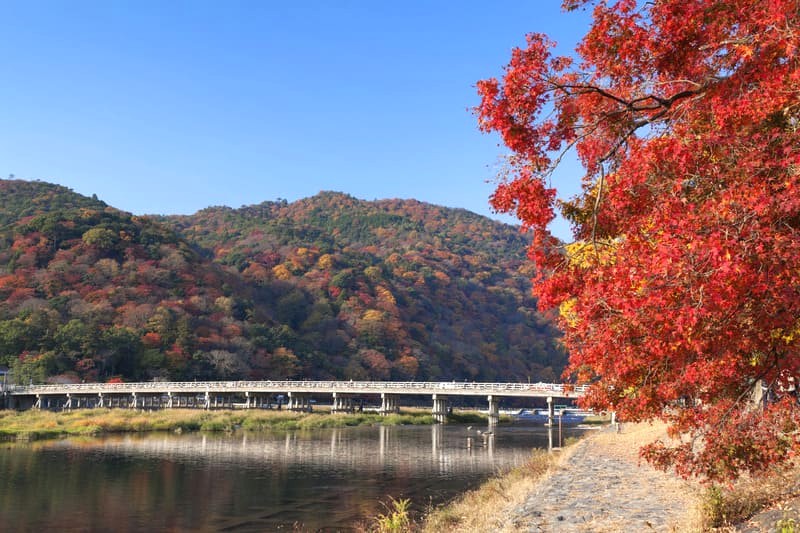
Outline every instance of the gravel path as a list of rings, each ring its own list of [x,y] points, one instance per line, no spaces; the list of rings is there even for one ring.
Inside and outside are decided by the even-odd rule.
[[[672,475],[656,471],[647,464],[638,465],[638,447],[657,438],[663,428],[638,425],[626,428],[619,434],[606,429],[579,442],[572,452],[552,474],[540,482],[524,503],[514,509],[502,529],[508,531],[550,532],[685,531],[691,530],[697,502],[697,490],[694,486]]]

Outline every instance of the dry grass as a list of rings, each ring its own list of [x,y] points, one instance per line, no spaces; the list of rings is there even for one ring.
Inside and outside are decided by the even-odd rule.
[[[768,475],[754,478],[745,475],[730,486],[704,486],[695,480],[691,484],[695,493],[695,502],[687,510],[677,531],[708,531],[731,532],[736,530],[736,526],[759,512],[775,508],[778,512],[769,513],[770,521],[762,520],[755,528],[770,531],[780,531],[779,522],[794,519],[800,523],[800,511],[795,510],[800,502],[791,502],[800,496],[800,464],[785,470],[772,472]],[[638,450],[642,445],[665,436],[665,427],[662,423],[626,425],[621,434],[605,433],[593,437],[605,454],[614,454],[634,460],[638,457]]]
[[[168,409],[145,412],[125,409],[82,409],[65,412],[31,410],[22,412],[0,411],[0,437],[24,440],[75,435],[84,436],[124,432],[169,431],[232,431],[237,429],[252,430],[285,430],[379,424],[390,425],[429,424],[433,422],[432,416],[425,412],[414,412],[395,414],[385,417],[374,413],[344,414],[311,414],[285,411],[245,410],[230,410],[208,411],[192,409]]]
[[[558,454],[550,454],[545,451],[537,451],[526,465],[487,482],[479,488],[463,495],[452,503],[432,511],[426,518],[421,529],[427,532],[463,532],[486,531],[508,532],[517,531],[517,526],[510,519],[518,507],[564,462],[568,462],[575,450],[575,446],[568,446]],[[588,436],[586,445],[599,457],[612,457],[637,464],[639,460],[638,451],[641,446],[665,435],[665,427],[660,424],[625,424],[620,433],[600,432]],[[682,506],[682,514],[677,524],[672,526],[672,531],[701,531],[703,520],[699,486],[666,475],[658,477],[657,484],[646,490],[656,490],[675,495],[677,504]],[[630,524],[600,520],[595,523],[587,523],[585,531],[614,533],[627,530]],[[642,469],[650,468],[643,464]]]
[[[800,492],[800,464],[785,470],[772,472],[768,475],[756,477],[744,476],[730,486],[703,486],[698,482],[692,482],[696,495],[694,504],[687,509],[678,531],[707,531],[728,532],[737,531],[736,527],[761,511],[768,519],[756,520],[755,530],[780,531],[780,526],[794,520],[800,522],[799,500]],[[602,446],[604,453],[613,454],[635,460],[642,445],[665,435],[665,428],[662,423],[625,426],[621,434],[605,433],[593,437],[598,445]]]
[[[674,496],[676,504],[682,507],[681,517],[669,526],[669,531],[684,532],[696,532],[705,530],[705,523],[702,493],[702,486],[696,480],[686,481],[671,473],[658,473],[639,457],[639,451],[641,447],[658,439],[668,440],[665,423],[659,421],[650,423],[621,424],[619,432],[604,432],[592,435],[590,445],[597,453],[607,457],[613,457],[638,464],[649,474],[658,474],[651,489]],[[614,523],[606,523],[593,529],[592,523],[586,525],[592,530],[600,532],[612,532],[621,531]]]
[[[639,458],[639,449],[643,446],[660,438],[666,438],[666,425],[660,422],[652,423],[620,424],[620,432],[601,432],[591,436],[593,444],[601,448],[604,454],[631,461],[638,462]]]
[[[719,531],[734,531],[736,525],[746,521],[756,515],[755,522],[761,527],[767,527],[771,530],[779,530],[775,524],[782,519],[800,521],[800,513],[797,509],[797,501],[800,494],[800,467],[796,464],[787,469],[772,472],[764,476],[754,477],[744,476],[729,486],[713,486],[706,489],[703,502],[703,524],[706,530]]]
[[[535,450],[528,462],[503,475],[492,478],[476,489],[462,495],[451,503],[431,511],[425,518],[421,530],[428,533],[447,532],[506,531],[503,525],[512,509],[524,503],[527,498],[541,480],[559,464],[570,456],[572,447],[569,446],[558,453],[551,453],[544,450]]]

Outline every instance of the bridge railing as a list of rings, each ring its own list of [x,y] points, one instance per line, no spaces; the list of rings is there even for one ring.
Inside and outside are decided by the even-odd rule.
[[[417,392],[424,394],[436,393],[479,392],[489,394],[507,392],[522,393],[526,392],[551,393],[555,395],[571,394],[582,395],[588,387],[565,384],[534,383],[446,382],[414,382],[346,381],[283,381],[229,381],[96,383],[33,385],[16,386],[13,391],[15,394],[56,393],[118,393],[173,391],[200,391],[229,392],[263,390],[278,392],[296,391],[301,392],[332,392],[343,391],[372,392],[376,393],[394,391],[410,394]]]

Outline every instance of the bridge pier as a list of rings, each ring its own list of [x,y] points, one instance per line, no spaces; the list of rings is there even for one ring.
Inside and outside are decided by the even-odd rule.
[[[399,412],[398,399],[397,395],[390,394],[386,393],[381,393],[382,404],[379,413],[384,416],[393,413]]]
[[[489,395],[487,399],[489,404],[488,417],[488,422],[490,426],[495,425],[499,423],[499,398]]]
[[[443,423],[446,421],[447,411],[447,398],[444,396],[436,394],[433,394],[433,402],[432,413],[434,420],[438,423]]]
[[[249,408],[258,408],[262,409],[266,408],[269,409],[271,408],[269,399],[269,395],[266,395],[262,393],[254,393],[248,392],[249,398],[249,403],[248,401]]]
[[[312,412],[310,401],[310,397],[308,394],[289,392],[288,395],[288,402],[287,409],[295,411],[299,411]]]
[[[263,409],[265,408],[270,409],[269,400],[269,396],[263,394],[253,393],[249,393],[251,400],[251,408],[258,408]],[[265,406],[265,397],[267,401]]]
[[[352,395],[345,394],[336,392],[333,392],[333,399],[331,412],[334,413],[347,412],[345,413],[353,412],[354,408],[353,407]]]
[[[231,395],[227,394],[218,394],[213,396],[215,403],[215,408],[218,407],[224,409],[232,407],[232,399]]]

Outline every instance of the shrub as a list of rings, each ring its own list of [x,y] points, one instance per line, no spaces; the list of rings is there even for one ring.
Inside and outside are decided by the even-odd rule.
[[[390,505],[383,504],[387,509],[387,513],[378,515],[375,519],[375,524],[371,531],[377,533],[403,533],[411,531],[413,525],[409,512],[411,500],[407,499],[398,499],[390,498]]]

